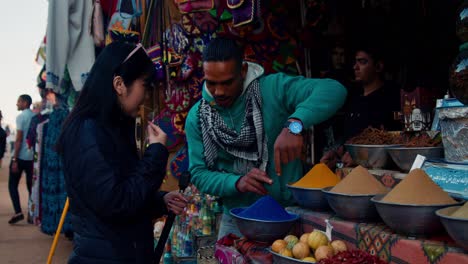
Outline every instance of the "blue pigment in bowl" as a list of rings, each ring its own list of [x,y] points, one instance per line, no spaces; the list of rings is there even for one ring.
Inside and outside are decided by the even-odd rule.
[[[236,212],[239,217],[261,220],[272,221],[279,221],[292,220],[295,216],[290,214],[275,200],[270,196],[268,195],[263,197],[258,200],[253,204],[245,209],[239,210],[239,212]]]

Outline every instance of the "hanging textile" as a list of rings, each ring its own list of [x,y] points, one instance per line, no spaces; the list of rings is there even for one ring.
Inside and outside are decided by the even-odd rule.
[[[56,232],[61,216],[67,196],[65,185],[63,169],[59,155],[55,150],[55,146],[61,130],[61,127],[68,114],[68,110],[64,109],[58,109],[50,114],[44,148],[43,155],[44,160],[40,182],[41,182],[41,212],[42,216],[41,231],[47,234],[52,235]],[[62,231],[63,233],[68,234],[72,232],[70,219],[67,215]]]
[[[61,85],[66,65],[68,68],[73,86],[77,91],[81,90],[84,83],[95,60],[95,50],[93,37],[90,31],[91,25],[93,5],[92,1],[74,0],[49,0],[47,35],[46,61],[47,79],[46,87],[52,89],[57,93],[61,93]]]
[[[31,119],[29,128],[27,132],[26,141],[28,148],[33,150],[34,156],[34,162],[36,162],[37,156],[36,150],[37,130],[38,125],[43,122],[48,118],[48,114],[46,114],[38,113]],[[28,205],[28,219],[33,219],[33,216],[35,208],[38,205],[37,200],[34,200],[32,195],[29,196]],[[37,176],[36,178],[37,173],[35,173],[33,168],[33,185],[37,178]]]
[[[49,115],[47,114],[38,113],[31,119],[29,129],[27,133],[26,139],[26,143],[27,143],[29,148],[34,150],[36,145],[37,133],[37,126],[44,121],[48,119]]]
[[[36,132],[35,151],[35,155],[33,171],[33,182],[30,201],[31,201],[29,208],[30,208],[30,214],[34,224],[39,226],[41,223],[41,180],[42,168],[43,158],[44,140],[45,138],[49,120],[46,120],[41,123],[37,125]]]

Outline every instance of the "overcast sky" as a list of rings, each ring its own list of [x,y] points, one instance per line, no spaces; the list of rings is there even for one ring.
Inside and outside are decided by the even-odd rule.
[[[16,108],[16,102],[19,95],[24,94],[29,94],[35,102],[40,100],[36,85],[36,78],[42,66],[35,63],[35,56],[42,40],[46,33],[47,17],[47,8],[48,4],[47,0],[30,0],[22,1],[10,0],[8,1],[2,1],[2,13],[0,16],[1,33],[0,50],[0,109],[3,114],[2,126],[9,124],[14,125],[16,117],[19,113]]]

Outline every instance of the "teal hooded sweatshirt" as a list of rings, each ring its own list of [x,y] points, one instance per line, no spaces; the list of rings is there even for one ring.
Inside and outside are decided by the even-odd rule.
[[[279,177],[275,172],[274,159],[274,142],[284,127],[285,122],[290,118],[296,118],[301,120],[305,128],[318,124],[333,116],[344,103],[347,93],[345,88],[337,81],[330,79],[311,79],[300,76],[294,77],[281,73],[265,75],[262,67],[256,64],[248,63],[248,71],[244,83],[244,91],[253,80],[258,79],[263,102],[262,109],[264,128],[268,141],[268,162],[266,174],[274,181],[272,185],[264,184],[269,194],[284,206],[291,205],[294,201],[286,185],[295,182],[303,176],[302,162],[298,159],[282,165],[282,173]],[[241,193],[236,189],[235,184],[242,175],[233,173],[233,156],[220,148],[214,170],[209,170],[204,160],[204,151],[199,118],[199,102],[197,102],[189,112],[186,122],[186,135],[188,144],[189,162],[189,169],[192,175],[192,182],[201,192],[218,196],[222,198],[225,214],[232,208],[251,206],[260,196],[253,193]],[[240,132],[245,113],[245,93],[241,94],[229,108],[224,108],[216,105],[212,96],[204,85],[202,96],[213,105],[222,117],[227,126]]]

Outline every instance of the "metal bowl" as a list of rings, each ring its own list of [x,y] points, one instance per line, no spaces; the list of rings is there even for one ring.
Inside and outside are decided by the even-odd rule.
[[[290,213],[291,218],[287,220],[277,221],[258,220],[258,219],[247,218],[237,215],[242,212],[246,208],[234,208],[230,210],[230,213],[233,217],[240,232],[247,238],[251,240],[270,243],[278,239],[285,237],[294,225],[299,217],[298,215]]]
[[[444,151],[443,147],[391,147],[386,149],[392,159],[400,169],[407,172],[410,170],[415,159],[418,154],[425,156],[427,158],[431,158],[435,159],[444,157]]]
[[[438,210],[450,206],[463,204],[462,200],[454,204],[430,205],[401,204],[391,203],[380,201],[385,195],[377,195],[370,200],[375,203],[378,212],[385,224],[398,233],[410,236],[421,237],[426,237],[432,234],[436,234],[444,230],[438,216],[434,212]]]
[[[287,185],[293,196],[295,200],[301,207],[310,209],[314,210],[323,211],[329,209],[328,203],[323,192],[322,193],[323,188],[306,188],[296,187],[291,185]]]
[[[371,202],[371,198],[377,194],[346,194],[331,192],[332,187],[323,189],[324,193],[329,205],[338,216],[342,218],[357,221],[372,221],[379,220],[379,215],[373,202]]]
[[[271,248],[268,248],[269,252],[272,254],[273,258],[273,263],[276,264],[289,264],[308,263],[317,263],[315,262],[311,262],[301,261],[301,260],[285,256],[283,256],[271,250]]]
[[[460,246],[466,250],[468,250],[468,219],[449,216],[454,212],[462,206],[452,206],[447,208],[437,210],[435,215],[439,216],[442,223],[445,229],[452,239]]]
[[[394,164],[392,160],[387,151],[388,148],[400,146],[402,145],[367,145],[349,144],[345,144],[345,148],[350,154],[353,161],[362,166],[368,168],[387,169],[391,169]]]

